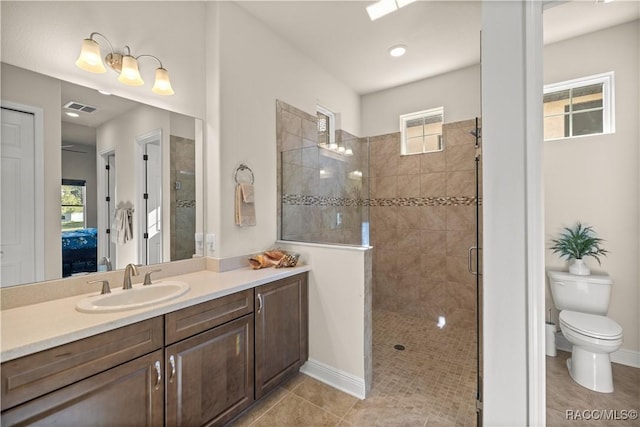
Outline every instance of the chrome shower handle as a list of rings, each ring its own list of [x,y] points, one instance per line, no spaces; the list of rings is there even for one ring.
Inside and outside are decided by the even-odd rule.
[[[475,275],[479,275],[478,270],[474,271],[473,268],[473,257],[472,255],[474,250],[478,251],[482,249],[476,246],[470,246],[468,250],[468,270],[470,274]]]

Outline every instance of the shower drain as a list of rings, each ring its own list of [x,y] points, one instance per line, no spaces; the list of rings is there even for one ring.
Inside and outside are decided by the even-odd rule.
[[[401,351],[405,350],[405,346],[400,344],[396,344],[395,346],[394,344],[394,349]]]

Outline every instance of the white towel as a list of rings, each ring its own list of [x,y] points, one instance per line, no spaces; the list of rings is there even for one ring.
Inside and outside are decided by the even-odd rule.
[[[256,226],[256,218],[254,201],[255,199],[253,185],[241,183],[236,186],[235,203],[235,223],[239,226]]]
[[[114,228],[116,232],[117,240],[117,244],[124,245],[125,243],[133,238],[133,218],[132,220],[133,209],[123,208],[118,208],[115,213],[114,224]]]

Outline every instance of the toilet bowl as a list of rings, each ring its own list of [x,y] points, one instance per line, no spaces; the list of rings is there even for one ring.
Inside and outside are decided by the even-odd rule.
[[[572,345],[572,357],[566,361],[571,378],[582,386],[595,391],[605,393],[610,393],[614,391],[610,357],[610,353],[616,351],[621,347],[623,340],[622,327],[613,320],[605,316],[578,312],[567,310],[562,310],[559,317],[560,328],[564,336]]]
[[[582,276],[559,271],[548,271],[549,283],[556,308],[560,311],[559,321],[561,332],[572,345],[572,356],[567,362],[570,375],[575,382],[591,390],[606,393],[613,393],[613,384],[610,354],[621,347],[623,340],[622,327],[607,316],[613,280],[605,274]]]

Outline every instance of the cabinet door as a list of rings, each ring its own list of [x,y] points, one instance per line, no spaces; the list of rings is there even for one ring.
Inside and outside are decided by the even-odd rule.
[[[149,354],[28,402],[2,413],[2,426],[20,426],[24,425],[45,426],[81,426],[85,425],[98,426],[162,426],[164,415],[164,391],[162,374],[163,370],[162,365],[163,353],[161,349]]]
[[[299,369],[308,358],[308,315],[307,274],[301,274],[255,288],[256,308],[255,314],[256,332],[255,366],[256,376],[256,399],[261,397]]]
[[[251,404],[254,398],[253,351],[254,334],[253,313],[167,347],[165,351],[166,363],[166,426],[176,426],[222,425]]]

